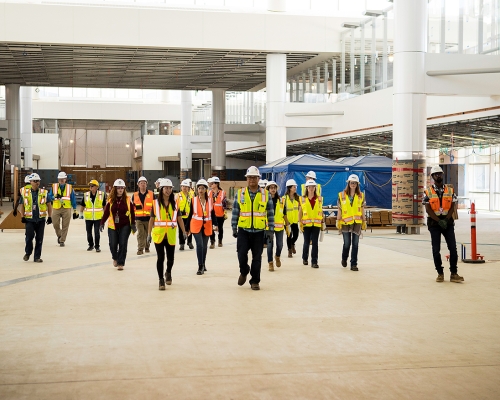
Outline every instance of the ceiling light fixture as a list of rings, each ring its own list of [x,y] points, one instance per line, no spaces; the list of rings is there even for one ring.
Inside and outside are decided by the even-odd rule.
[[[353,29],[361,27],[360,26],[360,24],[355,22],[350,22],[346,23],[342,23],[341,26],[343,28],[349,28]]]
[[[361,13],[365,16],[373,17],[377,17],[385,14],[384,13],[384,12],[379,10],[366,10]]]

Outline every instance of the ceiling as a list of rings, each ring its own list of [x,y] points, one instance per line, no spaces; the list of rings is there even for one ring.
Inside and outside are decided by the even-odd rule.
[[[57,120],[58,128],[61,129],[76,129],[99,130],[124,130],[128,131],[137,130],[141,130],[141,125],[145,122],[143,121],[97,120]],[[44,120],[33,120],[33,129],[34,133],[41,133],[43,128],[48,129],[55,129],[55,120],[51,119]]]
[[[234,91],[246,91],[266,81],[266,52],[254,52],[231,50],[211,50],[155,48],[92,46],[38,45],[19,43],[0,43],[0,85],[15,83],[28,86],[119,88],[189,90],[201,90],[213,88],[221,88]],[[287,53],[287,69],[295,67],[317,56],[317,53]]]

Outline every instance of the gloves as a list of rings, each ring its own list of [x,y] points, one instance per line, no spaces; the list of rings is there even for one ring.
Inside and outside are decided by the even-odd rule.
[[[76,212],[74,212],[73,215],[73,219],[78,219],[79,218],[79,214]]]
[[[132,224],[131,226],[131,230],[134,235],[137,231],[137,228],[135,224]]]
[[[446,219],[440,219],[438,223],[440,227],[444,230],[448,229],[447,228],[448,223]]]
[[[152,236],[150,233],[147,238],[147,242],[149,246],[150,245],[152,241]]]
[[[25,224],[27,223],[27,219],[24,217],[22,217],[21,220],[22,223]]]
[[[233,229],[233,237],[236,238],[237,238],[237,229]]]
[[[50,217],[48,217],[46,221],[47,226],[48,225],[52,224],[52,218]]]
[[[265,231],[265,233],[266,238],[267,242],[268,243],[273,243],[274,236],[274,232],[269,230]]]
[[[102,232],[104,231],[104,226],[105,225],[101,224],[99,229],[101,233]]]

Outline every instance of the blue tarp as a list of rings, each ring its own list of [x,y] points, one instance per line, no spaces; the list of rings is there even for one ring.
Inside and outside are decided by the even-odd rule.
[[[325,205],[336,205],[338,193],[345,189],[347,177],[351,174],[355,174],[359,177],[361,189],[366,195],[367,205],[382,208],[391,208],[392,204],[391,198],[392,194],[392,160],[388,158],[379,156],[346,157],[335,161],[316,155],[307,154],[283,158],[259,168],[265,179],[276,181],[279,186],[279,192],[282,196],[286,190],[285,184],[288,179],[295,179],[298,185],[298,190],[300,195],[300,185],[305,182],[305,176],[309,170],[315,171],[318,183],[322,185],[322,193]]]

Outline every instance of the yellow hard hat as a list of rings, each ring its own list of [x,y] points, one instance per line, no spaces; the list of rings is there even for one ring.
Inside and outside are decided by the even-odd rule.
[[[90,185],[92,185],[99,186],[99,182],[96,180],[94,179],[90,181],[89,184]]]

